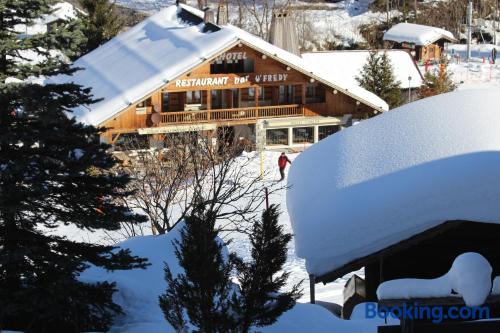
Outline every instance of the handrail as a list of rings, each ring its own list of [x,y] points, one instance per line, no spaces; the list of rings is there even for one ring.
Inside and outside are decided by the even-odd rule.
[[[160,124],[186,124],[193,123],[216,122],[226,122],[242,120],[255,120],[261,118],[270,118],[296,116],[304,116],[304,107],[298,104],[292,104],[290,105],[266,106],[251,107],[228,109],[222,109],[191,111],[169,112],[161,113],[161,120]]]

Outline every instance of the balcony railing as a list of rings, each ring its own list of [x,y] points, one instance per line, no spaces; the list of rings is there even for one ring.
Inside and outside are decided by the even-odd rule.
[[[295,116],[304,116],[304,110],[303,106],[296,104],[293,105],[268,106],[228,109],[209,110],[197,111],[169,112],[161,113],[161,118],[160,125],[173,124],[187,124],[209,122],[226,122],[246,120],[256,120],[262,118],[290,117]]]

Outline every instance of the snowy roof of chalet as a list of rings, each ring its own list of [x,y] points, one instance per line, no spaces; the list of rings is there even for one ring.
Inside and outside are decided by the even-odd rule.
[[[103,98],[103,100],[86,108],[74,109],[74,115],[79,121],[95,125],[100,124],[163,86],[167,83],[185,74],[208,59],[240,43],[245,44],[314,78],[354,97],[362,102],[380,110],[388,110],[387,103],[375,95],[357,86],[347,84],[321,72],[316,73],[303,59],[238,28],[230,25],[220,26],[210,25],[208,32],[203,21],[203,12],[183,4],[176,6],[169,6],[106,43],[73,63],[75,67],[84,68],[72,77],[59,77],[51,79],[59,82],[72,81],[86,87],[92,87],[95,98]]]
[[[306,259],[307,272],[318,276],[332,272],[369,255],[451,220],[461,220],[500,223],[500,176],[500,111],[495,105],[499,91],[492,90],[463,90],[416,101],[360,123],[337,133],[310,147],[296,158],[289,173],[287,196],[287,206],[294,231],[297,255]]]
[[[383,40],[392,41],[400,43],[405,42],[412,43],[423,46],[433,43],[440,39],[445,39],[450,41],[454,41],[456,40],[452,33],[446,30],[440,28],[429,26],[410,23],[399,23],[390,28],[384,35]]]
[[[335,75],[351,85],[359,85],[355,78],[361,74],[363,65],[367,62],[369,54],[369,50],[355,50],[351,51],[333,51],[305,53],[301,56],[307,61],[331,76]],[[408,88],[409,84],[413,88],[419,88],[422,84],[422,76],[418,68],[409,53],[403,50],[380,50],[379,54],[386,52],[391,62],[396,80],[400,82],[403,89]],[[408,77],[412,78],[409,82]]]

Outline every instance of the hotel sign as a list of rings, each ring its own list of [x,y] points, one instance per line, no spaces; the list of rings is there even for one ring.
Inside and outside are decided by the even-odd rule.
[[[284,82],[288,79],[288,74],[284,73],[279,73],[275,74],[257,74],[253,75],[253,80],[251,80],[250,76],[248,75],[240,77],[239,76],[231,77],[227,76],[213,77],[196,78],[184,79],[180,79],[175,81],[175,87],[178,88],[203,87],[223,86],[228,85],[242,85],[247,83],[250,81],[257,83],[265,83]]]
[[[221,54],[214,59],[215,62],[232,61],[242,60],[247,59],[247,57],[246,52],[226,52]]]

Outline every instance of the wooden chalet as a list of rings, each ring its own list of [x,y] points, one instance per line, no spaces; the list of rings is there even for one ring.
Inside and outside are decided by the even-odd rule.
[[[437,61],[441,58],[445,43],[453,42],[457,42],[452,33],[444,29],[428,26],[409,23],[399,23],[388,30],[384,35],[383,39],[389,42],[393,48],[407,50],[413,57],[417,61],[425,62],[428,61]]]
[[[270,147],[303,147],[336,132],[353,118],[365,118],[387,110],[387,103],[360,87],[341,84],[336,79],[315,71],[300,57],[226,23],[223,7],[219,9],[219,24],[215,24],[214,13],[209,9],[203,12],[183,4],[177,4],[163,10],[76,61],[74,66],[85,68],[70,78],[62,78],[93,88],[94,97],[103,99],[95,104],[73,111],[78,121],[108,128],[101,139],[109,143],[118,143],[126,137],[137,137],[146,145],[160,142],[166,136],[185,131],[212,132],[222,128],[233,130],[235,139],[261,140],[259,144]],[[273,38],[278,41],[276,34],[287,33],[286,29],[274,29]],[[280,23],[287,17],[279,14]]]

